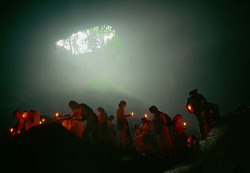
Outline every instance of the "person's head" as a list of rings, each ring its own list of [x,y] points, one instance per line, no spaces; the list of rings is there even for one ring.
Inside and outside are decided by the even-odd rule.
[[[199,89],[195,89],[189,92],[189,94],[190,96],[195,95],[197,94],[197,90]]]
[[[174,121],[180,122],[182,120],[182,116],[180,114],[176,114],[173,118],[173,122]]]
[[[148,120],[144,117],[142,118],[141,119],[142,124],[145,124],[147,121]]]
[[[13,116],[17,118],[21,118],[21,114],[20,109],[18,109],[13,112]]]
[[[70,101],[68,104],[68,105],[70,108],[70,109],[74,110],[79,108],[81,106],[75,101]]]
[[[111,115],[108,117],[108,121],[113,121],[114,117],[115,116]]]
[[[120,100],[119,107],[122,108],[126,107],[126,103],[123,99],[121,102]]]
[[[97,110],[99,113],[104,113],[105,112],[103,108],[102,107],[98,107]]]
[[[153,105],[153,106],[150,107],[149,110],[151,113],[155,113],[159,110],[158,109],[157,107]]]

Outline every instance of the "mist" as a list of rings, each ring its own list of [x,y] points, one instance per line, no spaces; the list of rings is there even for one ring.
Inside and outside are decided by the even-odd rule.
[[[160,110],[167,113],[172,117],[178,113],[183,115],[183,119],[187,119],[197,128],[195,117],[184,110],[189,91],[198,88],[198,92],[204,95],[208,101],[219,105],[221,115],[231,112],[241,103],[249,106],[249,85],[246,78],[248,73],[249,43],[249,17],[247,7],[242,3],[225,5],[222,0],[215,3],[190,1],[192,2],[130,1],[123,2],[113,1],[91,1],[82,2],[74,1],[62,3],[58,1],[49,2],[39,2],[16,3],[10,4],[4,11],[2,34],[2,63],[1,106],[6,126],[13,123],[12,112],[16,109],[37,109],[43,114],[51,116],[56,112],[70,113],[67,103],[72,100],[89,104],[94,110],[101,105],[109,114],[115,114],[119,100],[127,100],[127,106],[125,111],[136,111],[139,118],[144,113],[148,113],[148,107],[155,104]],[[72,33],[102,25],[111,25],[122,42],[119,50],[109,52],[104,50],[75,56],[56,46],[56,41],[68,38]]]

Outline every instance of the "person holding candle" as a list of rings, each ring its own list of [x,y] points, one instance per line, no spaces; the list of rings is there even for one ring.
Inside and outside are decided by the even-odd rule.
[[[67,120],[71,121],[71,130],[74,134],[80,138],[82,138],[83,134],[83,126],[84,124],[82,114],[83,116],[83,111],[78,103],[74,101],[70,101],[68,104],[69,108],[73,111],[71,115],[65,116],[63,118],[59,118],[59,116],[57,116],[57,120],[63,120],[63,122],[67,121]]]
[[[197,92],[198,89],[196,89],[189,92],[189,98],[188,96],[186,107],[189,113],[191,113],[195,115],[198,121],[199,128],[200,132],[200,136],[202,140],[203,140],[207,138],[208,130],[208,113],[207,106],[206,106],[208,103],[204,96]]]
[[[30,127],[34,126],[39,125],[40,121],[40,112],[36,110],[30,110],[21,112],[19,108],[18,110],[14,111],[13,116],[19,119],[18,122],[18,128],[17,130],[12,132],[12,134],[16,134],[21,132],[23,130],[27,131]]]
[[[173,121],[174,128],[175,134],[175,142],[176,156],[180,158],[184,157],[187,153],[187,138],[184,132],[185,129],[186,131],[186,124],[184,121],[183,125],[181,124],[182,118],[183,117],[179,114],[178,114],[174,116]]]
[[[150,120],[149,120],[145,117],[144,116],[141,120],[141,121],[143,125],[142,131],[143,131],[142,137],[143,147],[143,152],[146,153],[151,154],[152,152],[152,140],[150,130],[150,123],[149,125]]]
[[[128,115],[125,115],[124,109],[126,106],[126,102],[124,101],[120,101],[118,108],[116,112],[117,116],[117,129],[119,132],[119,147],[123,148],[123,147],[127,148],[129,147],[130,137],[130,132],[127,120],[132,114]]]
[[[70,119],[69,120],[70,116],[71,115],[64,115],[64,117],[65,119],[61,122],[62,126],[63,126],[70,131],[72,130],[72,123]]]

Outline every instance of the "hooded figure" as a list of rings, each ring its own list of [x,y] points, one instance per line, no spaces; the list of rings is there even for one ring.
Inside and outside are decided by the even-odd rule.
[[[158,144],[158,148],[160,152],[171,152],[173,149],[173,145],[172,138],[169,132],[167,125],[167,121],[164,113],[160,112],[156,106],[151,106],[149,109],[150,112],[153,113],[153,117],[152,121],[154,129]]]

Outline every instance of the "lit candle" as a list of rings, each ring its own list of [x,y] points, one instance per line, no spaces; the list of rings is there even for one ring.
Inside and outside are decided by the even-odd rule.
[[[55,116],[58,117],[59,115],[59,113],[56,113]]]
[[[45,122],[45,119],[43,117],[42,122]]]
[[[131,115],[133,116],[134,114],[132,111]]]
[[[188,124],[185,122],[182,124],[185,126]]]
[[[188,110],[190,110],[191,112],[192,108],[191,105],[188,105]]]
[[[11,134],[14,130],[12,127],[10,130]]]
[[[40,121],[39,124],[42,124],[42,121]]]
[[[148,116],[147,114],[144,115],[146,119]]]

